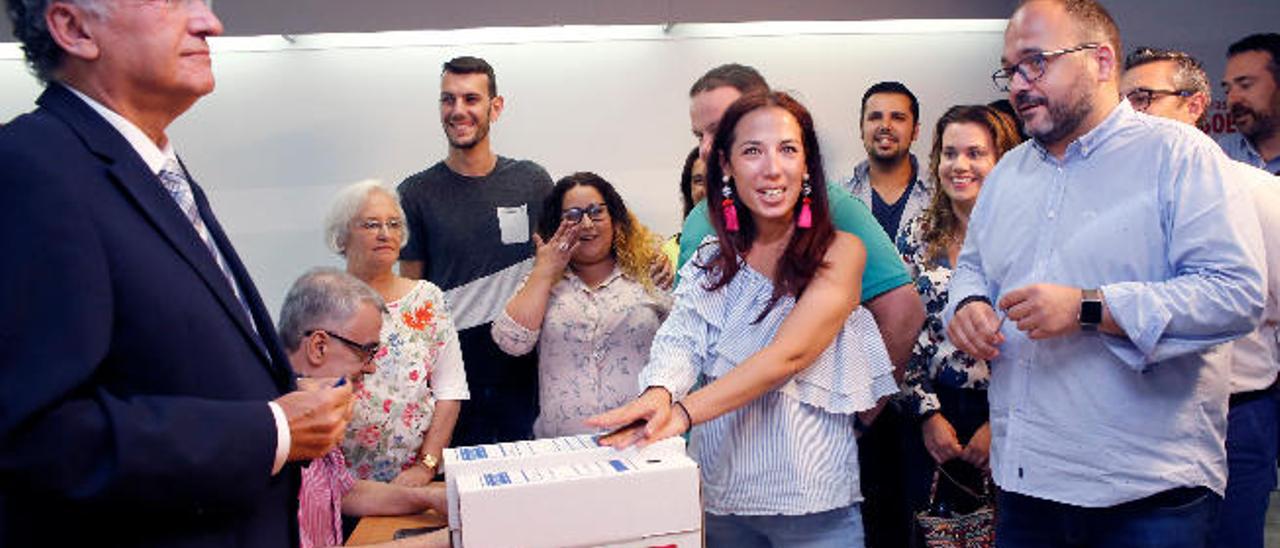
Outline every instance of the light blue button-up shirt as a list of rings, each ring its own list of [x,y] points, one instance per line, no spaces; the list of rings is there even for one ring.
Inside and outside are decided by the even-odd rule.
[[[1005,155],[989,175],[972,216],[952,284],[945,320],[951,321],[956,303],[971,295],[984,295],[994,302],[1011,290],[1039,282],[1102,290],[1107,307],[1128,338],[1084,332],[1032,342],[1012,321],[1003,323],[1004,342],[991,366],[990,401],[993,478],[1004,489],[1030,496],[1085,507],[1111,506],[1181,486],[1206,486],[1221,494],[1226,484],[1225,432],[1229,389],[1230,345],[1221,344],[1252,331],[1264,307],[1264,276],[1258,222],[1243,187],[1226,183],[1233,167],[1214,142],[1191,126],[1136,113],[1127,102],[1121,102],[1100,125],[1070,144],[1060,161],[1037,143],[1027,142]]]
[[[1273,175],[1280,176],[1280,156],[1273,158],[1269,161],[1265,160],[1257,150],[1243,134],[1237,132],[1221,135],[1217,141],[1227,155],[1234,160],[1262,169]]]

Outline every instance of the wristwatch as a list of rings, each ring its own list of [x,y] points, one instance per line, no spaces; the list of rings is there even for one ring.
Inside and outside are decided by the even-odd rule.
[[[1079,323],[1082,330],[1088,332],[1096,331],[1098,327],[1102,322],[1103,313],[1102,308],[1103,304],[1101,291],[1097,289],[1082,289],[1081,303],[1079,317]]]
[[[438,460],[431,452],[420,456],[418,463],[430,471],[434,473],[438,464]]]

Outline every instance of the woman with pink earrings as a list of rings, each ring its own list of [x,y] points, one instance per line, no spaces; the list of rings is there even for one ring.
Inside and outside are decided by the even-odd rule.
[[[728,108],[719,126],[708,162],[708,187],[709,214],[715,231],[680,273],[673,311],[655,336],[648,364],[640,376],[641,396],[629,404],[588,420],[594,427],[621,428],[600,441],[613,446],[648,443],[689,432],[691,453],[702,471],[706,539],[709,546],[863,547],[855,424],[856,413],[874,408],[882,397],[897,392],[892,367],[871,314],[858,304],[866,253],[862,243],[853,235],[835,231],[829,216],[822,160],[811,116],[805,108],[784,92],[745,95]]]

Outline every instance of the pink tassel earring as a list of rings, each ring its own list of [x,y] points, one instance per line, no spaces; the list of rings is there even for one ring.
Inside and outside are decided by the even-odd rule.
[[[811,200],[809,196],[811,192],[811,187],[808,181],[808,176],[806,173],[802,193],[802,207],[797,219],[797,227],[806,229],[812,227],[812,215],[810,206]]]
[[[729,175],[724,175],[721,180],[724,184],[723,191],[724,198],[722,202],[723,213],[726,230],[730,232],[737,232],[739,229],[739,225],[736,208],[733,199],[732,186]]]

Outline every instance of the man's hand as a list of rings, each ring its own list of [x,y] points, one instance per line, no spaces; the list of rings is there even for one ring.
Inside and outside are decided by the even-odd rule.
[[[1001,309],[1005,310],[1008,318],[1016,322],[1017,328],[1034,340],[1058,337],[1076,332],[1080,329],[1079,321],[1082,293],[1080,288],[1049,284],[1034,284],[1009,291],[998,302]]]
[[[966,445],[959,457],[980,470],[989,470],[989,461],[991,437],[990,424],[987,422],[977,429]]]
[[[948,337],[957,348],[975,358],[986,360],[994,359],[999,353],[998,346],[1004,342],[1004,337],[999,333],[998,328],[1000,323],[994,310],[988,303],[981,301],[971,301],[958,309],[947,327]]]
[[[953,426],[939,413],[935,413],[923,422],[921,426],[924,444],[930,455],[938,465],[961,456],[964,450],[960,444]]]
[[[292,442],[289,451],[288,461],[307,461],[324,456],[334,448],[342,439],[352,414],[354,402],[351,382],[342,386],[292,392],[275,400],[287,417]]]
[[[672,264],[666,255],[659,250],[655,255],[650,267],[649,273],[652,280],[656,286],[665,290],[670,289],[674,281],[674,270]]]

